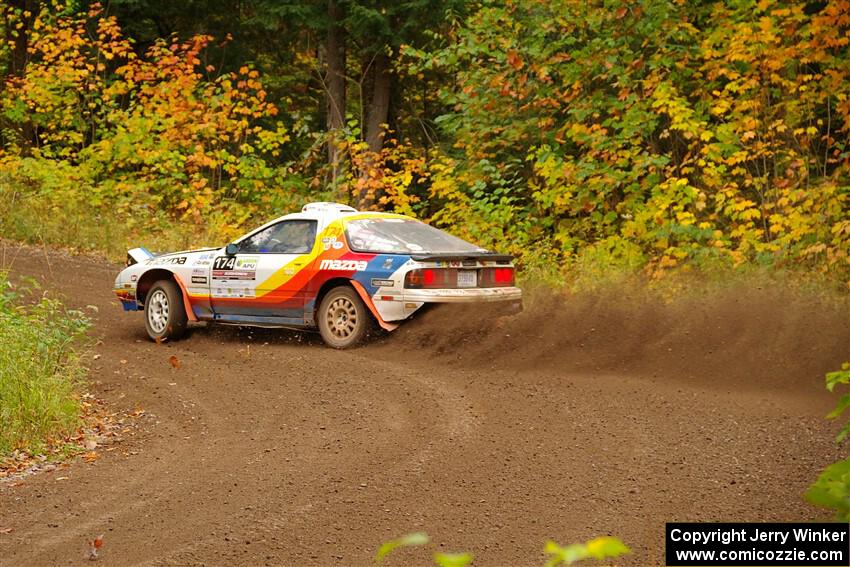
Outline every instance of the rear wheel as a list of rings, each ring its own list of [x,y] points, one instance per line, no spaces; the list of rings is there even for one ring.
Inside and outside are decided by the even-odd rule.
[[[183,304],[181,292],[175,282],[168,280],[161,280],[154,283],[148,292],[145,301],[145,322],[147,333],[152,340],[176,340],[183,336],[187,327],[187,316]]]
[[[363,341],[371,324],[371,316],[362,300],[353,288],[345,286],[340,286],[333,289],[326,294],[320,304],[318,316],[318,326],[322,337],[325,343],[334,348],[343,349],[355,346]]]

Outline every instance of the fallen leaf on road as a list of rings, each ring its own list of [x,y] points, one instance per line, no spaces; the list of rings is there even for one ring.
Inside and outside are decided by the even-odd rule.
[[[8,534],[12,532],[13,530],[13,528],[9,527],[7,528],[0,528],[0,534]]]
[[[98,559],[98,552],[101,548],[103,544],[103,536],[102,534],[93,540],[89,542],[89,546],[88,559],[93,561]]]
[[[92,462],[98,459],[99,457],[98,453],[95,451],[91,451],[84,454],[83,459],[87,462]]]
[[[173,368],[178,369],[180,368],[181,364],[177,356],[173,355],[169,357],[169,362]]]
[[[61,481],[69,479],[69,477],[65,476],[61,476],[63,477],[58,477],[57,476],[56,481]]]

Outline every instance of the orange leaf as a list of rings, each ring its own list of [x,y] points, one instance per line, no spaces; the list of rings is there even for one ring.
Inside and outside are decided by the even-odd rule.
[[[509,64],[516,70],[520,70],[524,65],[523,61],[519,54],[515,51],[512,50],[507,53],[507,60]]]
[[[174,355],[170,356],[169,361],[172,367],[176,369],[180,368],[181,364],[178,358]]]

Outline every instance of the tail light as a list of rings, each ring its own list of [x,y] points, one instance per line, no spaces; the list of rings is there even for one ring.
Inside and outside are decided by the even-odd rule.
[[[480,287],[509,287],[515,285],[515,271],[513,267],[498,267],[494,268],[486,268],[481,270]]]
[[[513,268],[502,267],[493,269],[494,277],[495,286],[512,286],[515,281],[515,273]]]
[[[455,287],[456,281],[456,275],[453,270],[447,269],[428,268],[412,270],[405,275],[405,287],[415,289],[430,289],[451,288]]]
[[[423,268],[409,271],[405,277],[405,288],[412,289],[451,289],[458,288],[458,269],[452,268]],[[513,267],[497,267],[493,268],[477,268],[477,287],[483,288],[500,287],[509,287],[515,285],[515,271]]]

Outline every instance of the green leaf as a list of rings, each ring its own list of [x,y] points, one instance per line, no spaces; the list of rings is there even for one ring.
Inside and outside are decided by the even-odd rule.
[[[833,391],[836,385],[843,384],[850,384],[850,363],[844,363],[842,366],[842,370],[826,373],[826,388],[831,392]]]
[[[433,555],[434,562],[441,567],[465,567],[473,561],[473,555],[467,552],[461,553],[440,553],[438,552]]]
[[[378,550],[375,557],[375,563],[382,561],[384,557],[399,547],[405,547],[425,545],[430,541],[428,535],[422,532],[415,532],[387,542],[383,543]]]
[[[810,487],[805,494],[806,499],[814,505],[833,510],[838,520],[845,521],[850,520],[850,479],[850,458],[831,465],[824,470]]]
[[[850,405],[850,394],[844,394],[840,399],[838,403],[834,409],[825,417],[828,419],[834,419],[841,415]]]
[[[545,552],[554,555],[546,562],[545,567],[554,567],[560,565],[570,565],[588,557],[588,552],[584,544],[573,544],[563,547],[551,540],[545,544]]]
[[[839,443],[843,441],[850,433],[850,423],[847,423],[837,435],[836,438],[836,442]]]
[[[607,536],[603,536],[590,540],[583,544],[573,544],[566,546],[561,546],[552,540],[548,540],[543,551],[553,556],[546,562],[545,567],[555,567],[559,565],[571,565],[586,558],[602,559],[616,557],[630,552],[629,548],[618,538]]]
[[[617,557],[631,552],[630,548],[625,545],[620,539],[608,536],[602,536],[589,541],[586,544],[587,551],[591,557],[598,559],[603,559],[611,557]]]

